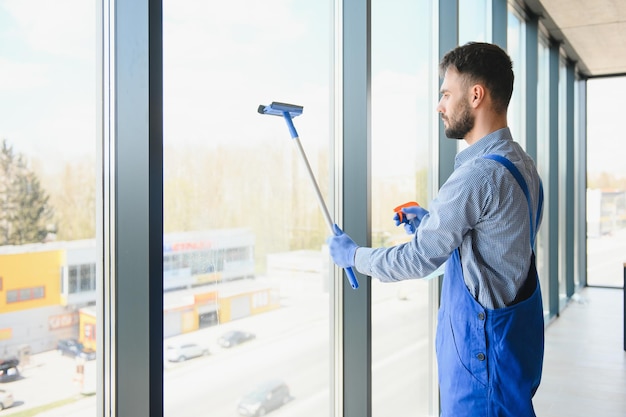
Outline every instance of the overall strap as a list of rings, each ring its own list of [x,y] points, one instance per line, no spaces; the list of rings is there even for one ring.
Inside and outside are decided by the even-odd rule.
[[[504,165],[510,172],[516,180],[522,189],[527,200],[530,219],[530,236],[531,248],[534,248],[536,232],[539,226],[540,215],[542,210],[543,200],[543,187],[540,179],[539,184],[540,188],[539,193],[538,206],[534,224],[533,223],[533,214],[529,189],[525,180],[521,173],[513,163],[504,156],[493,154],[489,154],[482,157],[496,161]]]

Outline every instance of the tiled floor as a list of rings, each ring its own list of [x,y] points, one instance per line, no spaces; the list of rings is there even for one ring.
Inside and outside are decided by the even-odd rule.
[[[546,329],[546,340],[543,379],[534,401],[537,417],[626,417],[626,351],[624,351],[624,294],[622,289],[584,288],[570,303],[557,320],[553,321]]]

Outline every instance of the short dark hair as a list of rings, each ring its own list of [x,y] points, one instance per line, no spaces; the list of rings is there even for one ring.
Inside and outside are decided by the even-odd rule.
[[[506,112],[513,92],[514,75],[512,68],[512,61],[506,52],[498,46],[491,43],[469,42],[450,51],[441,59],[439,70],[442,78],[448,68],[452,66],[464,77],[466,82],[473,84],[482,83],[490,93],[493,100],[495,110],[499,112]]]

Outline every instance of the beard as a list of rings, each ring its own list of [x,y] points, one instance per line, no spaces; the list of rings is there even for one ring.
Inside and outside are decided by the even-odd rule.
[[[464,139],[467,134],[473,129],[475,122],[475,117],[471,114],[471,110],[469,103],[465,102],[460,110],[459,116],[448,119],[448,127],[444,131],[447,138],[454,139]]]

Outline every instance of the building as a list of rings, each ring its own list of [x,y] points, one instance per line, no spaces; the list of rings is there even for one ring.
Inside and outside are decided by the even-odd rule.
[[[96,309],[96,240],[71,241],[0,247],[0,353],[5,356],[15,355],[22,346],[29,346],[32,354],[54,349],[59,339],[76,338],[92,349],[96,347]],[[275,290],[260,286],[257,291],[239,291],[232,282],[245,279],[254,279],[254,235],[247,229],[229,229],[164,235],[164,290],[167,294],[164,309],[165,334],[174,335],[195,330],[208,325],[232,320],[245,315],[255,314],[277,306],[277,296],[268,296]],[[259,293],[266,294],[267,303],[260,305],[254,301]],[[209,285],[220,283],[219,291]],[[243,308],[248,305],[255,308]]]

